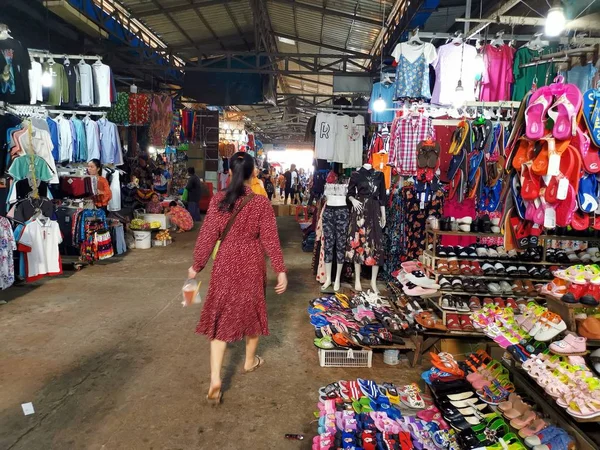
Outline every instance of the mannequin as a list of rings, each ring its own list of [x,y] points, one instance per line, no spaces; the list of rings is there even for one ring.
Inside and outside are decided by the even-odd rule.
[[[327,290],[332,284],[332,278],[333,260],[334,254],[333,250],[335,245],[337,252],[335,281],[333,283],[335,292],[339,291],[341,283],[341,274],[343,266],[347,236],[349,216],[349,211],[346,198],[348,189],[348,184],[327,183],[324,190],[324,194],[326,198],[326,203],[325,210],[323,214],[323,228],[325,243],[325,269],[326,279],[321,289],[323,291]]]
[[[385,226],[386,220],[385,207],[386,199],[384,173],[373,170],[372,164],[364,164],[362,168],[352,174],[348,189],[348,199],[352,205],[346,257],[348,261],[354,262],[355,272],[355,291],[363,291],[360,279],[361,265],[365,264],[372,267],[371,288],[373,292],[379,293],[376,282],[380,264],[384,257],[383,244],[383,234],[382,230]]]

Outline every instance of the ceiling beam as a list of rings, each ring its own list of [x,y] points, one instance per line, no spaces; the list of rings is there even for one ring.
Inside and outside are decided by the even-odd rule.
[[[468,38],[474,35],[479,33],[489,25],[495,21],[497,17],[504,14],[517,5],[522,2],[520,0],[508,0],[499,7],[492,13],[487,16],[488,22],[481,24],[475,26],[471,28],[465,33],[465,37]]]
[[[280,37],[298,41],[299,42],[320,47],[341,52],[359,57],[372,58],[369,54],[356,51],[345,48],[340,46],[336,46],[331,44],[327,44],[322,42],[299,37],[278,32],[274,32],[273,34]]]
[[[165,14],[165,16],[189,42],[193,45],[194,45],[194,41],[193,40],[185,30],[180,26],[178,22],[174,20],[170,13],[166,11],[164,7],[157,1],[159,0],[151,0],[154,5],[158,8],[160,12]]]
[[[496,17],[493,23],[497,23],[516,26],[544,26],[546,21],[546,17],[535,17],[513,16],[501,15]],[[600,28],[600,24],[596,15],[589,18],[583,17],[576,20],[566,22],[565,27],[566,30],[585,30],[598,31]],[[490,20],[484,19],[473,19],[455,18],[455,22],[468,22],[488,24]]]
[[[248,41],[246,40],[242,31],[229,6],[226,1],[225,3],[224,1],[223,5],[230,19],[237,31],[239,36],[245,44],[248,50],[252,50],[252,48]]]
[[[293,5],[299,8],[321,13],[321,14],[348,19],[379,26],[382,24],[379,19],[361,16],[354,14],[332,9],[305,3],[294,0],[268,0],[269,2],[274,3]]]
[[[221,5],[225,3],[236,3],[244,0],[210,0],[200,1],[196,0],[191,3],[184,4],[176,6],[163,7],[163,11],[154,9],[139,12],[135,12],[134,15],[136,18],[141,19],[153,16],[162,14],[163,12],[172,13],[185,12],[190,10],[194,8],[200,8],[217,5]]]
[[[296,79],[310,83],[315,83],[313,84],[321,85],[327,87],[333,87],[333,84],[327,83],[320,81],[310,79],[294,75],[286,75],[286,77],[294,79]]]

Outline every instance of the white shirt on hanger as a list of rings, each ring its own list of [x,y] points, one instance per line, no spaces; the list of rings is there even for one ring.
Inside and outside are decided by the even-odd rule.
[[[440,47],[438,50],[436,61],[432,62],[436,72],[436,80],[434,89],[430,103],[445,106],[452,105],[456,96],[456,88],[460,77],[465,101],[475,101],[475,62],[477,55],[477,51],[474,46],[466,44],[458,44],[450,43]]]
[[[56,165],[52,153],[53,146],[49,132],[32,127],[31,141],[28,132],[21,134],[18,138],[19,144],[25,155],[26,154],[32,154],[29,152],[32,152],[44,160],[48,165],[52,173],[52,178],[48,183],[59,183]]]
[[[27,258],[26,277],[27,281],[33,281],[40,278],[45,275],[57,275],[62,273],[61,261],[59,253],[59,245],[62,241],[62,238],[59,226],[57,222],[45,217],[41,217],[27,223],[23,232],[19,240],[19,245],[27,254]]]
[[[94,90],[96,106],[101,107],[111,107],[110,94],[111,90],[110,67],[104,64],[98,64],[94,63],[91,68],[94,72],[94,79],[95,83]]]
[[[59,144],[59,161],[64,162],[68,162],[72,161],[73,151],[73,141],[71,125],[69,120],[60,116],[53,120],[57,123],[58,130]]]
[[[329,161],[333,160],[336,128],[336,118],[335,114],[323,113],[318,113],[316,117],[315,126],[315,150],[317,159],[323,159]]]
[[[81,94],[80,101],[80,106],[90,106],[94,104],[94,86],[93,82],[92,69],[90,65],[85,63],[78,63],[80,90]]]
[[[348,161],[348,156],[350,145],[350,137],[352,126],[352,118],[347,115],[335,115],[336,125],[336,130],[334,146],[334,151],[333,162],[344,163]]]
[[[360,167],[363,163],[363,138],[365,135],[365,118],[360,114],[352,118],[352,126],[350,136],[350,142],[347,161],[344,164],[345,167],[356,168]]]
[[[28,73],[29,78],[30,94],[30,104],[35,104],[43,101],[42,88],[42,64],[36,61],[31,61],[31,68]]]
[[[109,211],[121,211],[121,193],[120,178],[120,174],[119,170],[115,170],[112,174],[112,178],[110,183],[110,187],[112,195],[107,207]],[[108,173],[107,169],[103,169],[103,175],[106,179]]]

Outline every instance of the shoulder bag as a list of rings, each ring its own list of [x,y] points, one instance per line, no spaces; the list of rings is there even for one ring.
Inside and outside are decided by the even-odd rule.
[[[237,215],[249,202],[255,195],[254,193],[249,193],[244,199],[241,204],[239,208],[233,212],[225,228],[219,237],[216,243],[212,253],[212,259],[215,260],[217,256],[220,246],[222,242],[226,237],[234,222]]]

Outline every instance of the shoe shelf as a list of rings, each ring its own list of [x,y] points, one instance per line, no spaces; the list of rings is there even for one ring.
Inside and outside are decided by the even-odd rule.
[[[442,236],[463,236],[468,237],[495,238],[504,238],[504,235],[500,233],[484,233],[474,232],[450,231],[434,230],[428,227],[425,231],[431,234]],[[539,236],[539,240],[549,241],[547,240],[570,241],[600,241],[600,238],[587,236],[578,236],[556,235],[543,234]]]
[[[574,264],[578,263],[580,262],[569,263],[565,263],[542,261],[526,261],[514,259],[506,258],[503,259],[499,258],[474,258],[459,256],[455,256],[456,259],[461,260],[472,262],[479,262],[483,263],[490,262],[499,262],[505,265],[542,266],[540,265],[555,266]],[[432,251],[428,250],[423,251],[423,255],[431,260],[448,259],[448,256],[444,256],[434,255]]]
[[[558,424],[576,439],[578,450],[598,450],[600,447],[600,440],[599,429],[597,423],[600,418],[590,419],[577,419],[569,414],[562,408],[530,378],[528,374],[521,369],[516,367],[514,361],[507,362],[506,360],[502,360],[502,364],[510,373],[511,379],[520,392],[525,392],[538,406],[540,411],[542,411],[554,422]]]
[[[436,277],[436,283],[441,277],[450,278],[464,278],[481,279],[493,281],[495,280],[499,281],[503,281],[511,282],[515,280],[529,280],[535,283],[547,283],[553,280],[552,279],[544,278],[534,278],[526,276],[516,276],[508,274],[500,275],[482,275],[464,274],[460,274],[440,273],[427,268],[431,275]]]
[[[444,325],[448,324],[447,323],[447,314],[454,314],[459,316],[464,315],[471,317],[472,311],[460,312],[456,310],[449,310],[443,309],[439,303],[439,299],[428,298],[428,302],[430,306],[441,319]],[[467,331],[463,330],[447,330],[446,333],[450,334],[453,332],[459,332],[463,333]],[[480,332],[475,334],[481,334]]]
[[[538,301],[545,300],[545,297],[527,295],[512,293],[502,293],[494,294],[490,292],[486,293],[459,291],[440,291],[441,295],[448,294],[446,295],[464,296],[485,297],[489,297],[493,298],[497,297],[504,298],[512,298],[516,300],[522,299],[522,298],[533,301]]]

